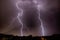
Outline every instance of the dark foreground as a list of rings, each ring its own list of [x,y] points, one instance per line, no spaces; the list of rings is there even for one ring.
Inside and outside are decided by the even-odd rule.
[[[33,37],[32,35],[26,36],[16,36],[10,35],[0,34],[0,40],[60,40],[60,34],[57,34],[49,36],[35,36]]]

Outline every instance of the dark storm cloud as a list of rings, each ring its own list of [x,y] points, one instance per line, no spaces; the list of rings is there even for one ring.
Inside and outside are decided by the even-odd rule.
[[[40,26],[39,22],[37,10],[37,9],[33,7],[31,8],[27,10],[28,9],[24,10],[23,18],[23,22],[29,29],[29,26],[32,30],[33,29],[38,26],[38,23]],[[31,5],[29,6],[34,6],[32,5]]]
[[[10,26],[8,29],[8,24],[9,26],[12,20],[16,15],[17,12],[15,11],[17,11],[15,7],[11,2],[10,0],[1,0],[0,3],[1,4],[0,7],[0,30],[1,32],[3,28],[4,32],[6,30],[9,31],[7,30],[11,28]],[[7,29],[5,29],[5,28],[6,28]]]
[[[19,22],[17,21],[17,19],[15,21],[12,26],[8,27],[8,25],[10,25],[11,22],[13,18],[17,16],[18,10],[16,7],[13,3],[12,4],[10,0],[0,0],[0,33],[6,33],[6,34],[14,34],[14,35],[20,35],[20,27],[22,26],[19,24]],[[59,13],[59,10],[58,10],[59,8],[58,8],[58,0],[39,0],[39,1],[42,1],[43,3],[45,3],[45,6],[44,6],[46,9],[45,10],[42,10],[40,12],[41,13],[41,18],[43,20],[43,23],[44,23],[44,27],[46,31],[45,32],[46,32],[46,35],[49,35],[50,34],[60,33],[59,29],[60,30],[60,22],[59,22],[60,20],[59,19],[60,19],[60,13]],[[25,10],[24,14],[25,13],[23,17],[23,21],[25,25],[26,26],[31,29],[32,28],[33,30],[32,30],[33,35],[36,35],[37,33],[35,33],[35,32],[37,32],[37,30],[35,30],[34,28],[37,27],[38,25],[40,25],[39,21],[37,17],[38,16],[36,8],[31,8],[33,5],[30,5],[29,7],[25,7],[28,8],[28,9]],[[27,31],[26,35],[28,34],[29,35],[31,33],[31,31]],[[26,28],[25,30],[27,30]],[[29,7],[30,7],[30,10]],[[28,13],[30,13],[28,14]],[[32,13],[34,13],[32,14]],[[37,25],[37,24],[39,24]],[[34,31],[35,30],[35,31]],[[34,33],[33,33],[34,32]],[[35,33],[35,34],[34,33]]]

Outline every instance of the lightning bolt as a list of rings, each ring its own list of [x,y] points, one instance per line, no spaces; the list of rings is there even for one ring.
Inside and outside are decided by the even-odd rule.
[[[23,36],[23,24],[20,18],[20,16],[21,18],[23,14],[23,10],[17,5],[23,1],[18,1],[17,3],[16,1],[16,6],[19,11],[20,9],[20,11],[17,16],[17,18],[19,22],[22,26],[21,27],[21,36]],[[45,34],[43,23],[41,18],[40,17],[40,7],[41,5],[35,0],[32,1],[36,4],[38,4],[35,6],[37,6],[39,17],[40,23],[41,21],[41,27],[40,25],[42,32],[42,36],[46,35]]]
[[[39,12],[38,11],[39,17],[39,19],[41,23],[41,27],[40,25],[42,32],[42,36],[46,35],[45,34],[43,23],[41,18],[40,17],[40,6],[42,5],[38,4],[37,7],[37,8]]]
[[[32,1],[36,4],[38,5],[36,5],[38,10],[38,14],[39,16],[38,17],[41,23],[41,27],[40,25],[42,32],[42,36],[46,35],[45,34],[43,23],[41,18],[40,17],[40,11],[41,7],[40,2],[36,1],[38,0],[34,0]]]
[[[20,11],[17,16],[17,18],[20,24],[22,25],[21,28],[20,33],[21,31],[21,36],[23,36],[23,24],[20,18],[20,16],[21,18],[23,14],[23,10],[18,6],[18,4],[23,1],[18,1],[17,3],[16,1],[16,6],[19,11]]]

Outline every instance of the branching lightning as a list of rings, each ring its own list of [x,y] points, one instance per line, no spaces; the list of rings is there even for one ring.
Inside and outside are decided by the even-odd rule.
[[[22,27],[21,27],[21,36],[23,36],[23,24],[21,20],[20,17],[22,17],[23,14],[23,9],[22,9],[17,5],[23,1],[18,1],[18,2],[16,2],[16,6],[18,10],[22,11],[18,13],[17,18],[19,22],[22,25]],[[46,34],[44,33],[44,27],[43,27],[43,23],[40,17],[40,4],[35,0],[32,1],[35,2],[35,4],[37,4],[36,6],[37,6],[37,9],[38,9],[39,19],[41,23],[41,26],[40,26],[42,30],[42,36],[44,36]],[[38,4],[37,3],[38,3]]]

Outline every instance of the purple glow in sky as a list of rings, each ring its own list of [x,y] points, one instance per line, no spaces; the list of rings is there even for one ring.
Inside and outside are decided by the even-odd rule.
[[[24,2],[22,1],[17,1],[16,4],[17,9],[21,12],[18,12],[18,16],[17,17],[20,24],[22,25],[21,30],[21,36],[23,36],[23,24],[20,18],[18,18],[23,16],[23,9],[18,6],[18,4],[20,4]],[[42,36],[46,35],[44,33],[44,29],[42,21],[40,17],[40,11],[41,5],[36,1],[38,0],[33,0],[34,3],[37,4],[36,6],[38,10],[38,14],[39,16],[38,17],[41,23],[41,27],[40,25],[42,31],[40,33],[42,32]],[[25,2],[26,2],[26,1],[25,0]]]
[[[60,19],[59,21],[60,17],[59,5],[58,0],[0,0],[0,7],[1,5],[0,10],[0,33],[5,34],[9,34],[21,36],[23,35],[21,34],[25,35],[29,35],[38,36],[45,35],[46,36],[54,34],[60,34],[60,21],[59,23]],[[23,28],[22,26],[23,23]]]

